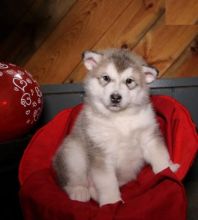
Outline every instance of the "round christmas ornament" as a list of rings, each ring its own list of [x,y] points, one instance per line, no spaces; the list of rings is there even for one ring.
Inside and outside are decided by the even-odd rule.
[[[4,63],[0,63],[0,142],[10,140],[21,137],[29,131],[34,125],[38,120],[42,110],[43,102],[42,95],[41,91],[37,82],[33,79],[31,74],[25,70],[13,64]]]

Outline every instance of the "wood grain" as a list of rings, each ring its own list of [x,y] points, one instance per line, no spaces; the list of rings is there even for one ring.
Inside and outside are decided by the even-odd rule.
[[[92,48],[101,37],[109,28],[117,17],[119,17],[125,8],[129,6],[130,0],[121,1],[119,0],[110,1],[102,0],[98,1],[90,0],[89,1],[79,0],[72,8],[69,12],[59,24],[56,29],[48,38],[32,57],[25,66],[34,76],[40,83],[62,83],[65,79],[79,62],[81,58],[80,51],[84,51],[86,49]]]
[[[15,63],[19,65],[23,65],[28,58],[37,50],[47,36],[51,32],[66,13],[75,1],[76,0],[47,0],[49,1],[41,0],[35,0],[33,4],[26,10],[26,14],[22,17],[18,24],[15,25],[15,27],[5,41],[1,43],[0,58],[3,60],[7,60],[7,61]]]
[[[188,77],[193,77],[198,75],[198,38],[196,38],[193,42],[180,56],[175,62],[173,65],[171,65],[169,69],[164,73],[163,77],[168,78]]]
[[[198,1],[196,0],[166,0],[166,24],[169,25],[189,25],[196,24],[198,21]]]
[[[156,20],[160,18],[164,12],[164,1],[147,0],[145,1],[133,0],[130,4],[122,14],[109,29],[96,44],[90,49],[98,50],[106,48],[109,48],[126,46],[132,49],[137,43],[145,34],[151,27],[156,21]],[[65,81],[66,82],[80,82],[84,78],[86,71],[82,63],[79,64],[71,73]]]
[[[197,46],[191,46],[197,44],[198,26],[195,24],[198,16],[198,10],[197,8],[198,0],[108,0],[36,0],[18,0],[17,2],[10,0],[4,0],[0,2],[0,17],[1,21],[0,44],[0,59],[15,63],[28,69],[41,84],[50,83],[81,82],[86,72],[81,62],[81,54],[84,50],[91,49],[97,50],[112,47],[127,47],[139,53],[151,64],[156,66],[160,71],[160,77],[169,77],[198,76]]]
[[[160,76],[162,76],[166,70],[170,67],[179,56],[188,46],[190,42],[194,39],[198,32],[198,25],[184,26],[169,26],[164,23],[164,15],[151,30],[149,30],[145,36],[138,44],[134,49],[134,51],[142,55],[146,59],[148,63],[157,67],[160,72]]]

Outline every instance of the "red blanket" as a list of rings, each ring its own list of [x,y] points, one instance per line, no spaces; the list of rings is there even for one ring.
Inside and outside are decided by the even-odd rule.
[[[100,208],[94,201],[83,203],[75,201],[71,201],[56,183],[51,166],[51,160],[57,148],[65,135],[69,133],[77,115],[82,107],[81,105],[74,108],[65,110],[57,115],[55,118],[37,132],[28,146],[25,152],[20,165],[19,176],[21,185],[20,196],[24,216],[26,220],[57,220],[61,219],[68,220],[109,220],[113,219],[118,220],[174,220],[182,220],[186,219],[186,199],[184,189],[181,181],[185,176],[190,167],[197,152],[198,146],[198,139],[195,127],[190,118],[189,114],[185,108],[172,98],[165,96],[152,96],[151,100],[155,109],[160,127],[165,138],[169,152],[173,161],[182,165],[176,174],[167,169],[155,176],[149,166],[145,167],[140,174],[136,181],[132,181],[121,188],[122,199],[126,202],[123,204],[119,202],[112,205],[106,205]]]

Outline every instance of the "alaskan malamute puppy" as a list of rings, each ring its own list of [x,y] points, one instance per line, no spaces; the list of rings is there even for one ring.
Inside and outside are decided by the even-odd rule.
[[[85,82],[85,101],[83,109],[79,115],[71,132],[63,141],[53,160],[53,165],[62,188],[66,191],[71,199],[84,202],[89,201],[91,198],[99,202],[100,206],[122,200],[119,189],[119,187],[128,182],[135,179],[140,171],[146,163],[150,164],[154,173],[157,173],[168,167],[174,172],[178,169],[179,165],[175,164],[171,161],[163,139],[161,136],[152,106],[149,99],[149,89],[147,84],[155,80],[157,75],[156,69],[148,66],[146,62],[140,57],[132,53],[125,49],[112,49],[99,52],[86,51],[83,56],[84,65],[89,70]]]

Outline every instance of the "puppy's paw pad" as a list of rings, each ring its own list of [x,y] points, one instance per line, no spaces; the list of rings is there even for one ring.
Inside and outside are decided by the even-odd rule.
[[[177,172],[178,168],[179,170],[180,165],[175,163],[173,163],[168,167],[170,168],[172,172]]]
[[[83,186],[77,186],[73,187],[69,186],[71,187],[65,187],[65,189],[67,192],[71,200],[74,200],[82,202],[86,202],[90,200],[90,194],[88,188],[87,188]]]

